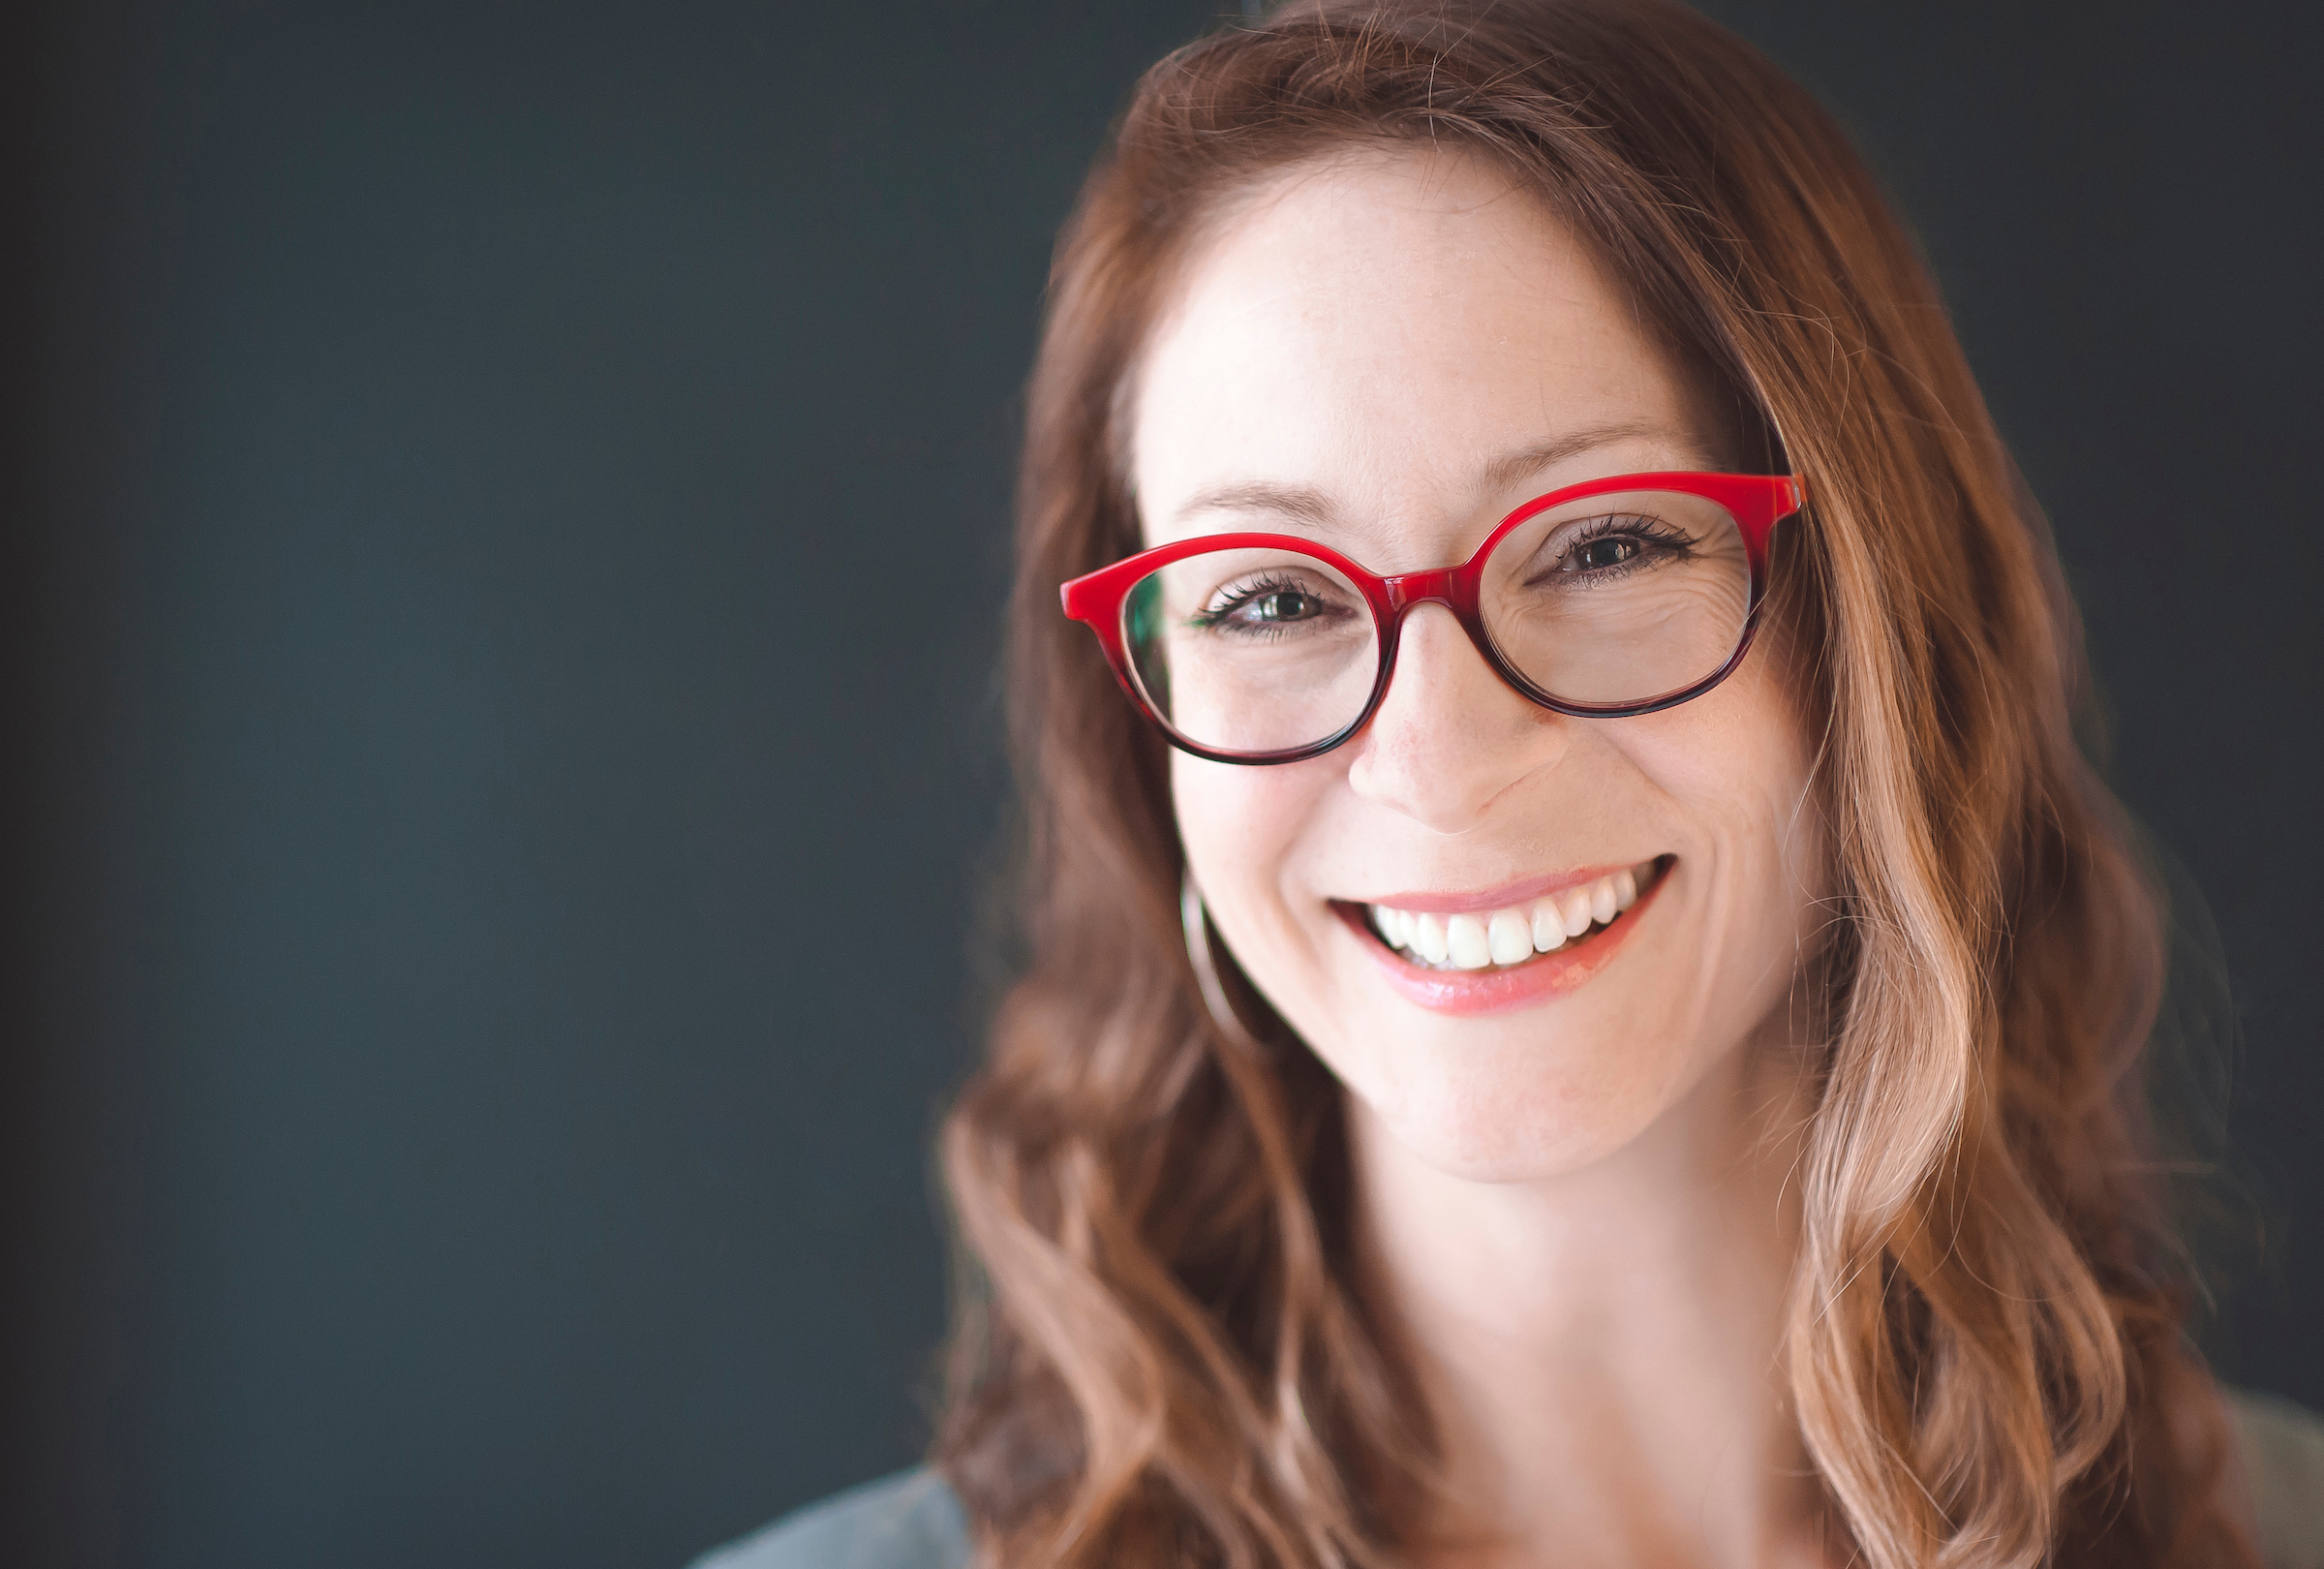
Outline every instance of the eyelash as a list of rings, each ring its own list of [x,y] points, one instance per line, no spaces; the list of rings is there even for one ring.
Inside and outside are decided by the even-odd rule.
[[[1289,576],[1270,574],[1256,581],[1238,585],[1216,609],[1202,611],[1189,618],[1189,626],[1206,630],[1227,626],[1245,636],[1281,636],[1285,630],[1282,626],[1237,627],[1227,621],[1234,611],[1251,600],[1272,593],[1287,592],[1304,594],[1310,592],[1301,582]]]
[[[1683,559],[1692,554],[1696,541],[1691,536],[1659,519],[1635,514],[1608,516],[1591,520],[1578,533],[1560,542],[1557,559],[1561,564],[1584,546],[1605,538],[1619,536],[1636,539],[1642,546],[1667,551]],[[1600,569],[1590,575],[1623,571],[1636,563],[1626,563],[1619,567]]]

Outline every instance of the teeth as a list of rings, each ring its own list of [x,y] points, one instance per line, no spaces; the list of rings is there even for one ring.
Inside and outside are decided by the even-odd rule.
[[[1529,922],[1515,910],[1499,910],[1491,915],[1486,933],[1487,946],[1491,962],[1498,965],[1510,965],[1530,957],[1534,950]]]
[[[1565,931],[1569,937],[1579,937],[1587,930],[1592,920],[1592,903],[1588,886],[1568,890],[1557,901]]]
[[[1493,961],[1490,954],[1484,922],[1470,914],[1453,914],[1447,920],[1447,945],[1449,958],[1453,965],[1464,969],[1477,969],[1488,967]]]
[[[1562,946],[1567,939],[1560,915],[1554,904],[1548,901],[1542,901],[1535,906],[1530,922],[1532,946],[1539,951],[1552,951]]]
[[[1607,926],[1636,904],[1642,884],[1652,877],[1655,863],[1648,861],[1537,900],[1528,907],[1454,915],[1374,905],[1368,908],[1372,925],[1389,946],[1411,953],[1429,966],[1473,970],[1522,963],[1538,952],[1551,952],[1597,927]]]

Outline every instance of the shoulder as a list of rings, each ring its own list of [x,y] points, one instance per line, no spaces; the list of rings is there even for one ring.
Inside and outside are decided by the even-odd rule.
[[[691,1569],[965,1569],[970,1555],[965,1520],[948,1485],[933,1469],[922,1467],[863,1486],[810,1506],[698,1560]]]
[[[2271,1569],[2324,1569],[2324,1419],[2281,1398],[2230,1390],[2221,1391],[2236,1434],[2243,1472],[2255,1509],[2260,1545]]]

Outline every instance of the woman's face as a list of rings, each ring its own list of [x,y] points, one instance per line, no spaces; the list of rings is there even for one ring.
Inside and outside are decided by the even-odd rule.
[[[1240,768],[1172,754],[1176,812],[1191,868],[1221,936],[1245,971],[1391,1137],[1438,1170],[1483,1180],[1519,1181],[1577,1169],[1629,1143],[1779,1011],[1809,937],[1824,857],[1809,788],[1811,745],[1769,637],[1710,693],[1649,717],[1583,721],[1543,710],[1502,683],[1443,606],[1423,604],[1407,619],[1391,689],[1368,726],[1328,754],[1297,764]],[[1303,167],[1270,184],[1194,257],[1134,386],[1133,480],[1147,543],[1246,528],[1314,537],[1381,573],[1462,563],[1509,509],[1543,492],[1594,477],[1646,471],[1717,469],[1733,462],[1692,388],[1565,227],[1479,163],[1383,152]],[[1376,929],[1470,920],[1509,955],[1511,922],[1620,892],[1624,868],[1644,887],[1635,904],[1549,951],[1479,969],[1437,969],[1390,947]]]

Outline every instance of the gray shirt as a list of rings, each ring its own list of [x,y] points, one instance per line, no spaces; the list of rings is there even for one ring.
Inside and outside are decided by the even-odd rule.
[[[951,1491],[936,1472],[921,1467],[841,1493],[698,1560],[692,1569],[967,1569],[971,1547],[963,1515]],[[2270,1569],[2324,1569],[2324,1421],[2287,1400],[2228,1391],[2225,1396],[2237,1437],[2241,1469],[2255,1510],[2260,1543]]]

